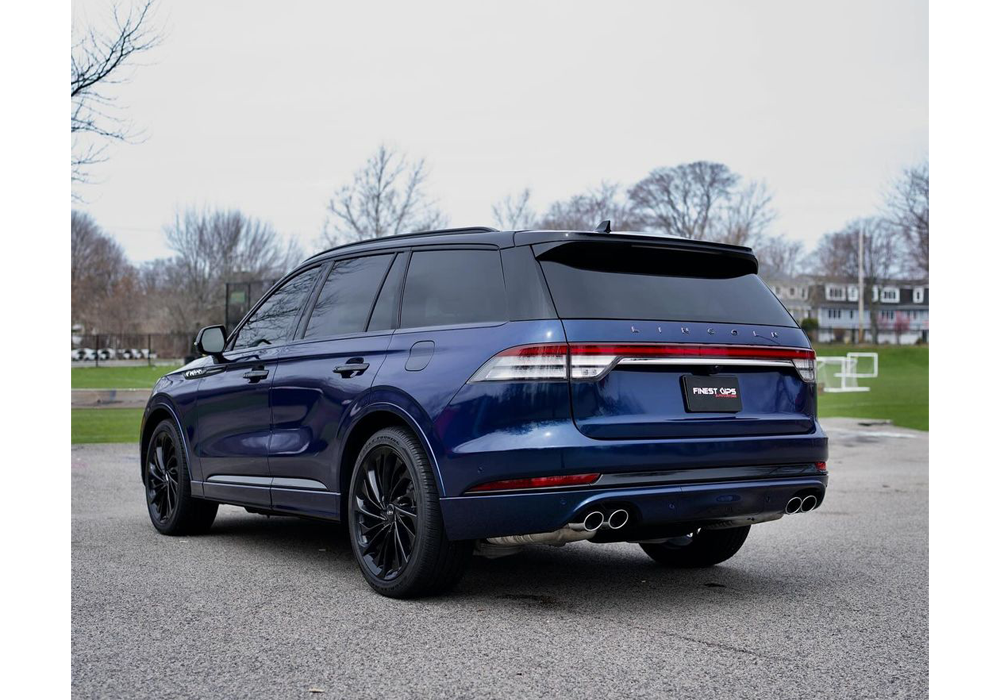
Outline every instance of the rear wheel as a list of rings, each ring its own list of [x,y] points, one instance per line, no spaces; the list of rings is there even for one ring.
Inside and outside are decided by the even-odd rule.
[[[172,420],[163,420],[155,428],[146,451],[143,478],[149,515],[152,523],[159,532],[166,535],[200,534],[208,530],[216,517],[219,504],[195,498],[191,495],[189,473],[185,455],[177,429]]]
[[[729,559],[739,551],[747,538],[751,526],[745,526],[718,530],[700,530],[681,537],[672,538],[662,543],[650,544],[646,543],[640,544],[643,551],[660,564],[671,567],[688,568],[709,567]]]
[[[353,472],[348,501],[348,522],[353,550],[361,571],[369,585],[380,594],[397,598],[408,598],[444,592],[459,580],[471,555],[472,542],[450,542],[445,535],[434,475],[424,450],[413,434],[401,428],[387,428],[376,433],[363,446]]]

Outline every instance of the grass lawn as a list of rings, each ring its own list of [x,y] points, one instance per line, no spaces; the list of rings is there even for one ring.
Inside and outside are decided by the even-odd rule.
[[[76,389],[102,389],[151,388],[159,378],[178,367],[179,365],[166,366],[90,367],[72,367],[71,372],[71,388]]]
[[[859,385],[872,387],[866,393],[822,393],[819,398],[819,417],[845,417],[887,419],[899,426],[923,430],[929,429],[929,348],[925,346],[872,346],[862,347],[839,344],[827,345],[816,344],[815,349],[818,356],[842,356],[851,351],[879,352],[879,377],[875,379],[859,379]]]
[[[71,442],[75,444],[82,443],[139,443],[139,428],[143,410],[139,408],[80,408],[71,410]]]

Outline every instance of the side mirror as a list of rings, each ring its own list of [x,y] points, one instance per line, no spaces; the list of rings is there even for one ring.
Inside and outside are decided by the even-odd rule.
[[[226,336],[225,327],[220,325],[216,325],[203,328],[198,332],[195,341],[195,348],[198,353],[203,356],[209,355],[213,356],[219,356],[223,351],[225,346]]]

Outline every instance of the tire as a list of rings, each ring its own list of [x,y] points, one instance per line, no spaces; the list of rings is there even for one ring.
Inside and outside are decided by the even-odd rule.
[[[650,544],[639,544],[644,552],[657,562],[666,566],[680,568],[696,568],[713,566],[729,559],[738,552],[746,540],[751,526],[744,526],[719,530],[700,530],[689,536],[674,538],[664,543]]]
[[[201,534],[210,528],[217,514],[218,504],[193,497],[191,493],[189,472],[185,454],[178,430],[173,421],[167,419],[160,422],[153,431],[146,452],[143,471],[143,481],[148,511],[152,524],[161,534],[173,536]]]
[[[472,541],[452,542],[446,537],[439,504],[439,496],[433,471],[425,452],[416,437],[409,430],[393,427],[378,431],[363,446],[352,472],[349,492],[347,514],[352,550],[364,578],[376,592],[391,598],[412,598],[445,592],[456,584],[464,572],[472,553]]]

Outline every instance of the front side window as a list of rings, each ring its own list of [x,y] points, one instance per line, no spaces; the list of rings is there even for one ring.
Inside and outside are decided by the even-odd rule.
[[[507,321],[506,295],[498,250],[433,250],[413,252],[404,284],[401,318],[401,328],[450,325],[496,323]]]
[[[320,268],[314,267],[290,279],[268,297],[263,303],[249,318],[239,332],[233,346],[234,350],[281,344],[286,341],[299,314],[306,302],[319,274]]]
[[[393,256],[388,254],[342,260],[335,263],[321,291],[306,328],[305,339],[363,332],[377,292]]]

